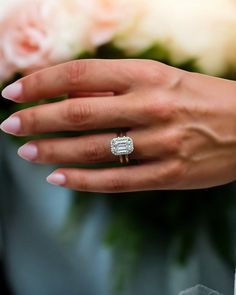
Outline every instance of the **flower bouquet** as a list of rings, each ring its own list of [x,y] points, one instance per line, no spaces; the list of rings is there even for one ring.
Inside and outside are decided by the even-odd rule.
[[[236,75],[236,2],[232,0],[201,0],[193,2],[186,0],[85,0],[0,0],[0,88],[20,77],[49,66],[79,58],[129,58],[152,59],[180,68],[233,79]],[[218,253],[230,266],[234,265],[230,227],[230,216],[234,201],[234,185],[230,184],[217,188],[193,191],[159,191],[123,194],[121,199],[100,193],[99,197],[104,199],[111,211],[113,220],[109,226],[104,241],[113,248],[119,257],[118,276],[121,282],[126,275],[127,265],[132,265],[150,244],[162,244],[164,248],[175,245],[176,259],[183,264],[188,257],[199,232],[206,229]],[[95,194],[83,193],[78,192],[75,196],[70,218],[75,224],[89,209]],[[20,107],[2,99],[0,103],[0,115],[2,119]]]

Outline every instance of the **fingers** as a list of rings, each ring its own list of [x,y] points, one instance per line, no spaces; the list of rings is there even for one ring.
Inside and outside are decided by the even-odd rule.
[[[145,163],[135,166],[129,166],[116,168],[96,169],[58,169],[47,178],[48,182],[55,185],[58,185],[80,191],[111,193],[152,190],[161,189],[170,189],[175,186],[176,183],[179,176],[179,167],[176,163],[152,162]]]
[[[76,99],[66,100],[55,103],[40,105],[17,112],[1,124],[1,129],[7,133],[9,133],[20,136],[61,131],[75,131],[99,129],[118,128],[126,127],[139,126],[143,120],[142,109],[138,103],[134,104],[130,101],[128,97],[124,96],[115,97],[114,97]]]
[[[2,93],[3,97],[19,102],[27,102],[36,101],[41,99],[50,98],[78,91],[83,92],[107,92],[124,93],[132,86],[137,72],[141,71],[140,62],[132,60],[91,60],[78,60],[62,64],[39,71],[24,78],[6,88]]]
[[[111,151],[111,140],[118,135],[114,133],[102,133],[104,134],[89,135],[70,138],[60,138],[39,140],[31,141],[19,149],[18,154],[26,160],[38,163],[50,164],[53,163],[81,164],[88,163],[100,163],[117,162],[119,161],[119,157],[113,155]],[[145,160],[152,160],[163,159],[175,154],[177,152],[173,149],[173,145],[166,144],[172,140],[161,134],[156,134],[155,139],[152,132],[145,130],[133,130],[128,132],[127,136],[131,137],[134,143],[134,152],[130,155],[130,159]]]
[[[68,93],[68,97],[71,98],[77,98],[94,97],[101,97],[112,96],[116,95],[112,92],[83,92],[75,91],[77,92],[72,92]]]

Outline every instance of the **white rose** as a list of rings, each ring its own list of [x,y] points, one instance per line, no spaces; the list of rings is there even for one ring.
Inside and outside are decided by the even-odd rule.
[[[9,9],[18,2],[22,1],[20,0],[0,0],[0,22],[1,20],[5,15]]]
[[[82,52],[88,50],[89,48],[87,41],[88,29],[88,20],[85,15],[81,9],[81,4],[85,0],[54,0],[60,8],[59,7],[60,13],[57,17],[57,21],[54,23],[54,27],[52,29],[54,33],[52,36],[52,41],[55,44],[52,52],[51,57],[54,60],[68,60],[77,56]]]
[[[189,59],[195,59],[197,64],[202,71],[209,74],[217,75],[221,75],[230,70],[236,68],[236,0],[200,0],[196,1],[182,0],[146,0],[143,9],[143,13],[134,23],[121,33],[115,41],[116,44],[131,54],[137,53],[150,47],[156,43],[160,44],[167,48],[170,52],[171,57],[174,64],[183,62]]]
[[[83,1],[79,0],[75,0],[78,4],[79,9],[81,14],[84,15],[87,21],[87,25],[83,28],[87,31],[87,44],[91,49],[95,49],[99,46],[103,44],[108,43],[112,41],[125,30],[127,30],[137,21],[139,17],[142,13],[142,9],[146,5],[140,6],[141,1],[144,5],[144,0],[118,0],[120,1],[112,0],[89,0]]]
[[[236,69],[236,2],[233,0],[200,0],[196,1],[182,0],[158,0],[156,8],[158,40],[169,49],[174,63],[184,62],[188,59],[196,59],[197,64],[203,72],[214,75],[221,75],[232,69]]]
[[[157,13],[158,1],[156,0],[141,0],[137,1],[131,1],[136,9],[136,13],[134,14],[132,19],[126,19],[121,30],[119,35],[115,38],[115,44],[119,47],[123,49],[130,54],[136,54],[150,47],[156,43],[158,39],[158,31],[159,21],[157,17]]]

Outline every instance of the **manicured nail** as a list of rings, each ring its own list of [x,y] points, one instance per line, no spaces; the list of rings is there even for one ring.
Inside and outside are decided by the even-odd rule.
[[[37,146],[33,144],[28,143],[24,145],[18,149],[18,155],[22,158],[28,161],[32,161],[36,159],[38,155],[38,150]]]
[[[2,92],[2,97],[3,97],[10,100],[15,101],[19,100],[22,94],[22,90],[23,88],[21,83],[20,82],[16,82],[6,87]]]
[[[21,126],[21,121],[19,117],[15,116],[11,117],[10,117],[1,123],[0,128],[0,129],[6,133],[12,134],[15,135],[20,132]]]
[[[53,185],[55,185],[60,186],[65,184],[66,183],[66,179],[65,175],[61,173],[54,172],[47,177],[47,182]]]

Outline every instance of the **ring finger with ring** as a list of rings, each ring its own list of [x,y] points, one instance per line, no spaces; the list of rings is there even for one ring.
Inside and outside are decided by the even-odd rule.
[[[29,142],[21,147],[18,151],[19,156],[29,161],[48,164],[52,163],[73,164],[100,163],[117,162],[119,157],[123,156],[126,158],[124,162],[128,162],[126,157],[129,156],[130,159],[143,160],[157,160],[156,154],[161,158],[169,152],[170,152],[163,143],[163,137],[154,136],[148,129],[141,129],[139,130],[130,130],[125,137],[117,137],[117,134],[113,133],[107,133],[88,135],[84,135],[79,137],[63,138],[57,138],[34,140]],[[111,150],[112,141],[114,143],[113,148],[113,153]]]

